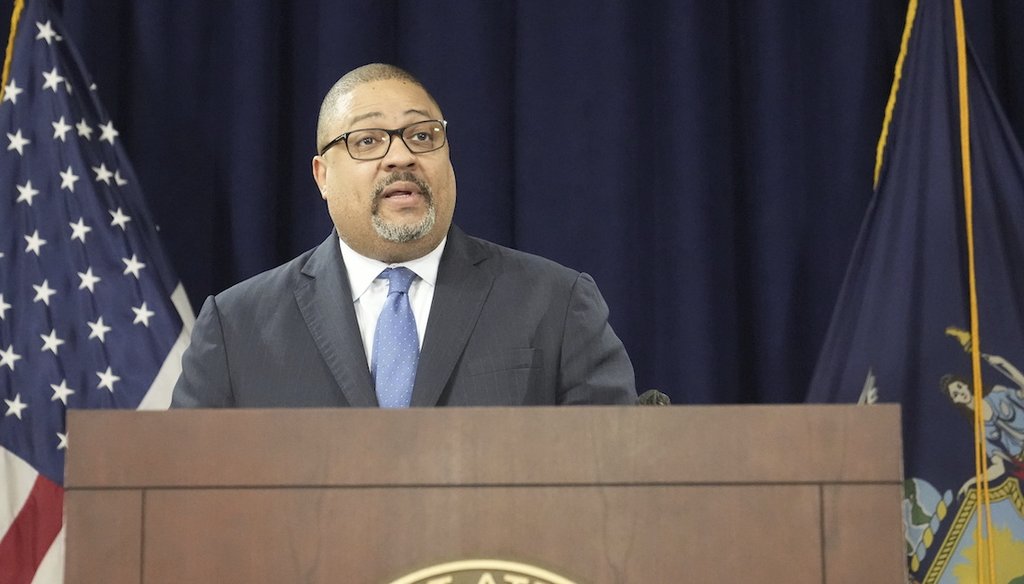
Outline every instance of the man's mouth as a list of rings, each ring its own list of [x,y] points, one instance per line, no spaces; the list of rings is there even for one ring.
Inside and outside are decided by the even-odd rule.
[[[394,173],[375,189],[371,212],[374,216],[380,212],[380,205],[385,201],[390,201],[389,207],[404,209],[418,207],[423,201],[429,208],[433,203],[429,185],[411,173]]]
[[[408,197],[421,194],[419,189],[415,184],[403,181],[399,181],[387,187],[381,194],[381,198]]]

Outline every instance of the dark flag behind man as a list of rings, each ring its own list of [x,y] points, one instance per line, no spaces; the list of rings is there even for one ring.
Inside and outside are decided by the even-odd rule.
[[[960,53],[966,61],[970,156],[969,174],[962,167],[957,34],[954,0],[912,0],[879,151],[876,187],[811,384],[809,401],[900,402],[903,406],[905,465],[904,517],[908,561],[913,579],[919,582],[978,581],[977,484],[988,478],[992,515],[988,539],[994,557],[996,582],[1024,582],[1024,503],[1019,486],[1024,475],[1024,257],[1024,157],[974,57],[967,49]],[[972,342],[978,343],[982,376],[982,472],[976,477]],[[978,334],[973,336],[968,240],[973,238]],[[968,207],[963,176],[972,177],[973,191]]]
[[[0,448],[0,584],[62,581],[63,572],[62,490],[65,452],[74,441],[64,428],[67,408],[167,408],[192,320],[191,308],[159,245],[135,175],[121,147],[118,130],[100,104],[95,89],[48,0],[33,0],[24,6],[16,2],[12,60],[5,71],[0,109]]]

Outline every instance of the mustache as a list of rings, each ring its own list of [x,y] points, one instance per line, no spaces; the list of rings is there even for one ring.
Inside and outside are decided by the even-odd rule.
[[[375,212],[380,200],[383,198],[383,193],[385,189],[396,182],[404,181],[415,184],[429,206],[432,202],[432,193],[429,185],[423,180],[410,172],[404,171],[396,171],[381,179],[375,186],[373,192],[373,203]]]

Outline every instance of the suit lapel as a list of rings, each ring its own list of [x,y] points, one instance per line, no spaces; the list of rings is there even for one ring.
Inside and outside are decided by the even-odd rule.
[[[412,406],[435,406],[454,369],[469,339],[494,280],[493,274],[478,265],[488,257],[486,251],[453,225],[440,264],[429,318],[419,360],[417,375],[411,402]]]
[[[295,288],[295,296],[302,316],[322,356],[332,373],[349,405],[356,407],[376,407],[378,404],[369,372],[352,300],[350,285],[336,234],[332,232],[331,236],[314,251],[301,271],[307,278]]]

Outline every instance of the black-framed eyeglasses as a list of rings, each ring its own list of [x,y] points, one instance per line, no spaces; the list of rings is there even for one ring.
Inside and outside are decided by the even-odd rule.
[[[356,160],[377,160],[386,156],[392,143],[392,136],[398,136],[412,153],[425,153],[439,149],[446,144],[446,120],[426,120],[396,129],[386,129],[374,128],[354,130],[341,134],[326,144],[320,151],[321,156],[340,142],[344,142],[350,156]]]

